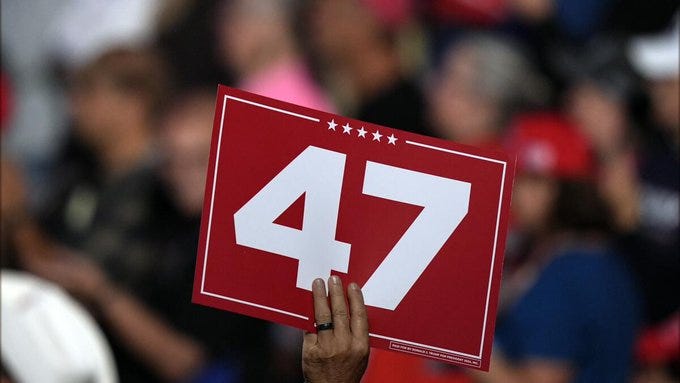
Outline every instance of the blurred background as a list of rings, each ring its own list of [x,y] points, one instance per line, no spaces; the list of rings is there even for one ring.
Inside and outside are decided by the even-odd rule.
[[[2,242],[2,381],[89,382],[301,382],[300,331],[190,304],[190,298],[217,83],[395,128],[478,146],[511,151],[519,160],[491,374],[483,374],[390,352],[373,351],[364,382],[678,382],[680,378],[679,243],[679,17],[677,1],[583,0],[3,0],[1,4]]]

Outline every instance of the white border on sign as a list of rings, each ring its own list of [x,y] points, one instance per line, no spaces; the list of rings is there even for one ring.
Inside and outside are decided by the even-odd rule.
[[[320,119],[300,114],[232,96],[224,95],[222,112],[217,146],[212,188],[205,249],[200,293],[204,295],[258,308],[286,315],[305,320],[310,320],[306,316],[272,307],[263,305],[205,291],[205,278],[211,232],[216,183],[219,165],[219,161],[227,100],[230,99],[266,109],[320,123]],[[502,198],[506,176],[507,162],[430,145],[413,141],[405,140],[406,144],[443,152],[501,164],[503,168],[499,197],[496,225],[491,263],[489,273],[483,325],[478,356],[462,352],[414,342],[373,333],[368,334],[373,337],[386,340],[395,341],[472,358],[481,359],[483,352],[492,280],[496,254],[498,250],[497,246],[500,222],[500,215],[502,208]]]

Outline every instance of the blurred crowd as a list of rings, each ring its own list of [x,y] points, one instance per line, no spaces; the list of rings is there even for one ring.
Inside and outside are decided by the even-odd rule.
[[[481,147],[506,150],[519,158],[491,371],[486,375],[400,354],[373,350],[364,382],[676,382],[680,379],[679,136],[680,116],[679,41],[680,15],[676,1],[597,0],[2,0],[2,184],[3,380],[30,381],[32,367],[21,364],[57,341],[27,336],[11,343],[5,332],[12,315],[28,315],[25,301],[9,299],[10,271],[35,276],[63,289],[96,320],[110,347],[121,382],[300,382],[300,331],[190,303],[217,84],[224,84],[282,100],[383,125]],[[92,375],[66,375],[65,358],[57,369],[66,381],[92,381]],[[75,331],[65,344],[86,336]],[[45,324],[34,318],[24,326]],[[59,313],[43,309],[45,318]]]

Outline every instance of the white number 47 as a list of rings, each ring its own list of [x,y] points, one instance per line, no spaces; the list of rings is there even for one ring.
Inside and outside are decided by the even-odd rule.
[[[331,270],[347,273],[351,245],[335,239],[336,228],[345,166],[345,154],[309,145],[233,215],[237,244],[299,260],[296,287],[310,290],[313,279],[330,276]],[[363,189],[364,194],[420,206],[422,210],[362,288],[367,305],[391,310],[395,309],[467,214],[470,195],[470,183],[455,180],[368,161],[366,167]],[[300,197],[305,192],[305,204],[302,230],[273,223],[277,218]]]

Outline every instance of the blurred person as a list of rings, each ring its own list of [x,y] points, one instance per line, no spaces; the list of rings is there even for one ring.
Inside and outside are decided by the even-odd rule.
[[[201,216],[211,141],[215,104],[215,89],[194,88],[184,91],[177,95],[164,112],[158,132],[158,142],[161,155],[161,161],[158,168],[162,182],[159,200],[166,200],[167,206],[163,209],[171,212],[171,217],[163,222],[164,230],[158,241],[164,258],[156,267],[154,278],[147,286],[149,305],[166,318],[176,328],[198,340],[205,346],[207,363],[203,369],[206,376],[226,370],[239,377],[235,381],[256,382],[268,380],[272,371],[269,338],[269,325],[260,320],[192,304],[192,298],[195,263],[199,239]],[[299,374],[299,370],[292,361],[294,370]]]
[[[113,347],[122,381],[152,381],[159,376],[165,379],[184,379],[202,363],[203,351],[195,341],[176,331],[142,304],[148,282],[162,258],[154,241],[166,217],[163,210],[155,208],[154,194],[158,184],[154,176],[154,131],[160,109],[167,95],[168,83],[162,62],[147,50],[134,48],[118,48],[107,52],[75,73],[71,90],[74,136],[89,156],[76,155],[67,151],[54,174],[52,195],[40,217],[41,225],[47,234],[35,233],[35,237],[47,237],[46,252],[52,255],[44,257],[28,248],[22,251],[22,267],[57,283],[83,301],[97,313]]]
[[[132,48],[120,48],[109,51],[75,73],[71,93],[71,103],[73,119],[73,137],[80,151],[68,151],[72,148],[67,146],[62,157],[53,174],[51,196],[47,201],[41,214],[43,224],[49,235],[63,243],[85,253],[101,265],[112,278],[134,291],[141,287],[156,261],[145,237],[150,235],[148,223],[153,219],[150,198],[154,189],[153,170],[155,160],[153,134],[161,105],[167,96],[168,80],[164,72],[163,63],[147,50]]]
[[[3,158],[2,165],[2,224],[2,270],[15,269],[26,271],[55,283],[80,301],[99,322],[111,343],[121,380],[128,382],[153,382],[159,376],[165,381],[185,380],[198,369],[202,362],[203,352],[200,345],[170,327],[125,288],[110,279],[101,267],[83,254],[58,244],[44,234],[28,210],[26,190],[20,171]],[[69,382],[83,374],[88,374],[87,364],[94,359],[83,358],[81,365],[75,355],[68,354],[74,358],[75,375],[66,375],[69,365],[56,366],[54,379],[63,378]],[[34,321],[35,327],[30,326],[21,331],[37,333],[31,339],[36,342],[42,342],[51,330],[42,321]],[[28,318],[36,317],[43,318],[51,313],[38,314],[46,308],[38,302],[35,307],[27,307],[25,313],[17,313]],[[5,307],[5,303],[12,305],[13,299],[5,299],[5,275],[3,270],[3,333],[5,329],[5,313],[13,313],[13,306]],[[79,326],[80,320],[77,314],[70,325],[63,323],[59,325],[65,331]],[[53,294],[43,288],[29,295],[38,296],[45,295],[45,299],[50,300]],[[54,358],[53,349],[44,347],[41,356],[48,360]],[[152,372],[141,375],[139,363],[145,363]],[[21,343],[19,339],[3,335],[3,340],[8,339]],[[48,286],[45,281],[26,285]],[[24,353],[17,350],[16,358],[23,357]],[[87,381],[93,376],[85,375],[81,377]],[[38,373],[43,370],[34,369],[32,373]],[[84,340],[91,339],[83,333]],[[3,342],[3,356],[6,347]]]
[[[261,382],[267,371],[261,367],[267,364],[266,329],[260,321],[191,304],[191,298],[195,259],[212,124],[214,97],[211,93],[197,92],[182,95],[166,109],[159,120],[160,128],[153,131],[158,137],[160,150],[167,155],[162,167],[165,171],[164,178],[174,192],[166,195],[166,185],[158,183],[150,198],[153,221],[146,223],[154,229],[153,237],[143,239],[152,245],[160,256],[156,257],[153,266],[139,290],[134,290],[111,277],[104,266],[92,261],[87,255],[50,242],[45,244],[44,255],[36,254],[36,238],[44,239],[36,234],[32,240],[19,240],[19,266],[57,283],[83,302],[97,317],[107,332],[113,346],[122,381],[131,382],[175,381],[200,382]]]
[[[21,0],[7,0],[2,2],[1,22],[2,54],[3,65],[12,75],[16,89],[16,112],[11,133],[2,147],[23,163],[32,191],[30,196],[32,207],[37,207],[49,195],[52,186],[50,176],[62,145],[67,138],[69,128],[67,94],[65,76],[113,47],[123,45],[137,45],[149,41],[153,33],[153,15],[161,2],[156,0],[59,0],[26,2]]]
[[[440,64],[433,70],[428,83],[429,118],[435,132],[443,138],[471,145],[487,147],[499,147],[500,139],[510,118],[518,111],[534,106],[541,105],[547,97],[547,88],[528,61],[513,43],[503,38],[481,34],[473,34],[462,38],[450,46],[444,55]]]
[[[610,217],[606,204],[600,199],[592,180],[594,166],[589,144],[580,132],[557,115],[540,113],[520,116],[514,123],[507,142],[508,147],[518,155],[517,172],[512,206],[513,230],[522,234],[525,244],[517,248],[506,259],[490,372],[475,376],[481,382],[600,382],[624,382],[630,379],[634,341],[641,318],[639,296],[633,277],[626,264],[609,243]]]
[[[247,91],[312,108],[331,112],[335,109],[322,88],[317,84],[300,51],[293,29],[293,2],[272,0],[231,0],[223,1],[218,12],[217,29],[218,50],[222,61],[236,74],[236,86]]]
[[[636,87],[633,74],[626,62],[622,40],[610,38],[597,38],[583,46],[580,53],[566,59],[562,64],[562,70],[568,80],[563,108],[567,117],[588,139],[593,147],[597,170],[597,183],[600,191],[612,211],[616,229],[619,233],[631,231],[637,225],[639,186],[636,159],[639,138],[634,129],[634,124],[629,109]]]
[[[203,206],[204,191],[209,157],[215,110],[215,92],[204,88],[195,88],[184,91],[177,95],[164,112],[158,132],[158,142],[161,155],[161,165],[159,171],[173,201],[180,213],[187,217],[199,220]]]
[[[630,41],[628,53],[634,67],[643,76],[650,101],[650,118],[643,125],[645,134],[639,151],[638,170],[640,179],[638,217],[636,225],[626,238],[625,246],[638,252],[638,256],[630,258],[642,275],[648,295],[649,327],[640,341],[640,359],[643,376],[652,376],[660,380],[680,378],[679,357],[676,343],[674,347],[649,347],[650,344],[667,345],[668,332],[663,330],[670,323],[676,323],[680,310],[680,300],[675,292],[680,286],[677,276],[680,272],[680,261],[677,255],[680,225],[680,61],[680,13],[676,13],[672,24],[665,30],[655,35],[636,37]]]
[[[429,133],[424,122],[424,100],[419,85],[405,70],[398,47],[400,31],[412,21],[415,6],[411,0],[389,1],[361,0],[324,0],[311,3],[308,10],[306,33],[313,54],[318,60],[323,75],[348,113],[359,119],[403,130],[425,134]]]
[[[644,319],[646,324],[655,323],[672,313],[678,301],[674,291],[678,289],[677,276],[680,271],[675,248],[671,253],[657,245],[640,229],[640,219],[642,212],[641,200],[643,185],[638,165],[644,162],[645,152],[644,142],[649,133],[636,128],[629,109],[635,85],[625,61],[625,51],[619,41],[598,39],[585,46],[582,55],[576,56],[563,66],[571,72],[565,77],[570,78],[564,112],[592,143],[596,158],[596,181],[599,190],[613,214],[613,227],[615,245],[631,266],[641,288],[644,298]],[[638,362],[642,365],[647,364],[649,347],[644,347],[645,353],[637,353]],[[638,342],[649,344],[649,336],[643,336]],[[648,329],[646,333],[656,333]]]
[[[680,186],[680,162],[679,158],[680,136],[680,65],[678,57],[680,53],[680,14],[677,14],[673,25],[661,35],[636,38],[631,41],[629,54],[634,66],[645,77],[648,93],[650,97],[651,119],[645,128],[648,138],[643,144],[639,169],[642,180],[641,200],[639,224],[642,231],[660,245],[669,249],[678,249],[678,229],[680,222],[679,200]]]
[[[637,374],[649,376],[648,367],[662,359],[668,362],[679,357],[666,349],[665,354],[649,344],[666,344],[657,334],[667,334],[667,331],[655,331],[654,326],[662,327],[678,313],[679,300],[675,292],[679,287],[677,276],[680,272],[680,263],[677,258],[677,225],[673,228],[673,216],[678,216],[677,176],[677,143],[673,145],[673,132],[664,135],[662,126],[673,126],[673,108],[677,116],[678,89],[663,97],[661,117],[655,127],[644,123],[637,127],[629,110],[635,85],[625,61],[625,45],[615,39],[599,38],[583,46],[582,54],[564,62],[564,68],[570,72],[566,77],[570,79],[566,101],[566,111],[574,124],[590,139],[597,155],[597,182],[599,189],[613,213],[616,246],[632,267],[645,298],[644,322],[650,327],[639,340],[637,358],[642,369]],[[677,73],[678,39],[671,43],[666,56],[672,61],[665,64],[671,73]],[[665,181],[665,189],[670,189],[667,195],[652,193],[653,204],[649,202],[649,178]],[[650,214],[656,222],[665,221],[671,226],[649,228]],[[675,150],[675,162],[668,150]],[[674,197],[671,189],[674,181],[676,186]],[[665,206],[650,209],[660,203]],[[649,169],[650,158],[654,166]]]

